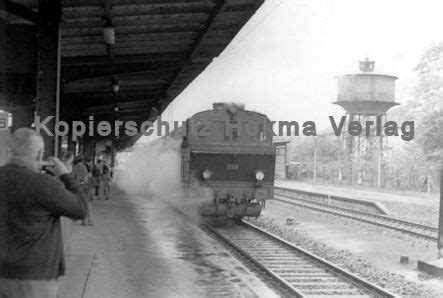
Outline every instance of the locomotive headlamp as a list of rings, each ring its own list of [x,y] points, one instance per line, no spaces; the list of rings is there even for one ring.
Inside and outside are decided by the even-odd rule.
[[[207,169],[203,171],[202,175],[205,180],[211,179],[209,178],[212,176],[212,172],[208,169]]]
[[[115,44],[115,30],[111,20],[108,18],[107,17],[105,25],[103,29],[103,34],[104,40],[106,44],[111,45]]]
[[[264,179],[264,175],[263,171],[259,170],[260,171],[257,171],[255,175],[257,180],[260,181]]]
[[[120,89],[119,81],[114,77],[113,76],[111,87],[112,87],[112,91],[114,95],[118,93]]]

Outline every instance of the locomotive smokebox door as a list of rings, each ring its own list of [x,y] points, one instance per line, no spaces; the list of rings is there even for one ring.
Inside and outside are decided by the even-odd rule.
[[[265,202],[269,197],[269,193],[267,188],[261,187],[256,187],[256,189],[254,191],[254,199],[258,201],[259,202]]]

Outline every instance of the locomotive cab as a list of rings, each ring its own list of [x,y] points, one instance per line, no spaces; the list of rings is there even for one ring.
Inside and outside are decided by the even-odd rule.
[[[275,166],[275,148],[272,142],[272,132],[269,119],[265,115],[245,110],[241,105],[221,104],[214,104],[214,110],[197,113],[187,121],[187,133],[182,146],[182,175],[184,187],[191,189],[196,187],[208,190],[209,195],[206,201],[201,204],[199,212],[203,216],[211,216],[233,218],[240,218],[246,216],[258,217],[265,206],[266,199],[273,197],[273,186]]]

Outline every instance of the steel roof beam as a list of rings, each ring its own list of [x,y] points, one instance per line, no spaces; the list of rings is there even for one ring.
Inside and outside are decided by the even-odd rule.
[[[225,0],[218,0],[213,10],[207,19],[204,24],[204,29],[200,31],[200,32],[196,39],[191,47],[189,57],[190,55],[191,60],[195,55],[208,33],[212,28],[214,24],[214,22],[217,16],[225,9],[227,5]]]
[[[158,53],[147,54],[143,54],[123,55],[115,56],[115,58],[112,62],[115,64],[136,63],[173,61],[179,61],[188,58],[188,54],[187,56],[186,53],[165,53],[158,54]],[[70,57],[62,58],[62,67],[73,66],[80,66],[109,64],[111,61],[108,57],[102,56],[86,56],[82,57]]]
[[[127,101],[115,103],[110,103],[99,105],[93,105],[89,107],[88,106],[88,110],[92,112],[96,110],[103,110],[108,109],[109,111],[113,111],[115,105],[119,106],[119,111],[121,110],[134,108],[137,107],[143,108],[144,107],[150,107],[154,104],[152,99],[144,99],[142,100],[137,100]]]
[[[199,34],[191,46],[188,54],[191,61],[192,61],[201,45],[203,41],[207,36],[209,32],[212,28],[214,26],[215,20],[220,13],[226,8],[227,4],[226,0],[218,0],[215,6],[204,23],[203,28],[199,33]],[[161,109],[165,109],[167,105],[171,102],[173,98],[171,98],[173,93],[172,91],[176,82],[182,78],[180,78],[186,67],[183,67],[177,74],[175,79],[168,88],[167,94],[170,95],[163,103]]]
[[[131,113],[129,114],[138,114],[141,112],[150,110],[151,106],[142,106],[137,108],[129,109],[120,109],[117,114],[114,111],[105,109],[97,109],[92,111],[86,110],[83,111],[82,115],[88,116],[92,114],[95,116],[98,115],[107,115],[111,116],[116,114],[118,115]]]
[[[11,14],[19,17],[32,22],[32,23],[37,24],[39,19],[39,17],[38,13],[24,6],[14,2],[8,1],[5,2],[1,1],[0,8],[0,10],[4,10]]]
[[[122,98],[109,96],[93,100],[84,100],[72,98],[64,99],[61,112],[63,119],[71,119],[75,118],[75,115],[82,114],[84,110],[104,107],[105,108],[108,107],[112,112],[114,104],[115,105],[121,106],[123,109],[128,106],[131,107],[138,105],[142,107],[150,107],[156,106],[157,102],[165,97],[164,93],[159,93],[155,95],[153,94],[148,94],[131,97],[126,97]],[[93,114],[92,110],[89,114]]]
[[[120,34],[128,34],[151,33],[165,33],[188,32],[199,31],[202,25],[198,23],[186,23],[182,24],[153,24],[121,26],[116,27],[115,29],[117,36]],[[61,28],[62,33],[62,37],[77,36],[102,35],[103,30],[102,26],[93,26],[86,28],[79,28],[65,29]]]
[[[182,3],[195,3],[208,2],[208,0],[114,0],[114,4],[117,5],[126,5],[149,4],[161,4]],[[63,4],[65,7],[88,6],[95,6],[102,5],[103,1],[104,0],[63,0]]]
[[[89,107],[90,106],[95,104],[106,103],[124,102],[134,100],[147,100],[163,98],[167,95],[164,92],[152,90],[153,89],[139,89],[132,91],[120,91],[117,95],[113,95],[111,91],[107,92],[100,92],[94,91],[77,93],[63,94],[62,97],[63,102],[70,101],[74,105],[82,105],[87,103]]]
[[[104,65],[65,67],[62,68],[62,77],[65,83],[71,82],[82,79],[89,79],[115,75],[130,74],[148,71],[154,71],[169,70],[173,71],[192,64],[190,61],[182,61],[178,62],[151,62],[139,63],[117,64]]]

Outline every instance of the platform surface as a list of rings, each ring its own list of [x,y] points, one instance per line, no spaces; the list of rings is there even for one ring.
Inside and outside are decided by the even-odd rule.
[[[291,188],[307,191],[316,192],[345,197],[377,202],[378,201],[382,202],[386,201],[397,202],[408,202],[416,204],[428,205],[430,201],[437,199],[438,195],[436,194],[429,195],[425,193],[415,194],[405,192],[405,194],[399,193],[390,193],[386,191],[380,191],[362,188],[357,187],[359,186],[350,187],[346,185],[343,186],[337,185],[313,184],[287,180],[276,180],[275,183],[276,186]]]
[[[390,215],[424,223],[429,225],[438,226],[438,219],[439,201],[438,194],[417,193],[409,192],[400,192],[394,193],[387,191],[380,191],[362,188],[355,186],[351,187],[346,185],[342,186],[338,185],[312,184],[289,180],[275,180],[275,186],[295,189],[310,192],[315,192],[327,195],[339,196],[351,199],[363,200],[373,202],[382,203],[387,209]]]
[[[61,297],[66,298],[177,297],[275,297],[274,292],[266,286],[234,259],[214,240],[205,234],[193,223],[178,215],[167,203],[143,196],[132,196],[113,190],[110,200],[93,200],[94,226],[83,226],[78,222],[73,223],[71,253],[67,260],[67,275],[61,279]]]

